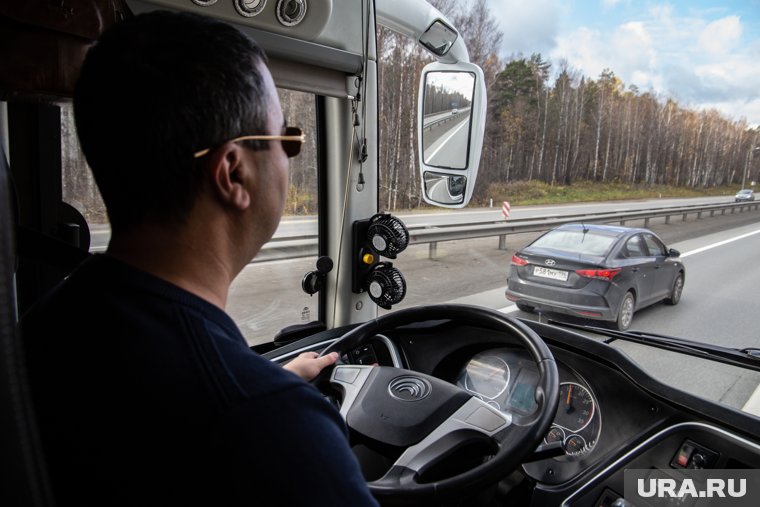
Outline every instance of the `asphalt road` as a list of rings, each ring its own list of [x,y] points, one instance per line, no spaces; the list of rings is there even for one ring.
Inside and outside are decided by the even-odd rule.
[[[529,242],[537,233],[507,235],[506,250],[498,250],[498,237],[440,243],[437,248],[437,261],[428,260],[428,245],[416,245],[409,248],[394,261],[394,265],[401,270],[407,280],[408,288],[405,300],[394,308],[449,301],[472,302],[493,308],[502,308],[510,305],[503,295],[507,267],[514,251]],[[238,321],[251,343],[269,342],[275,332],[286,325],[313,318],[317,310],[317,298],[305,295],[300,288],[301,276],[314,267],[314,258],[252,264],[247,267],[233,286],[229,311]],[[698,300],[720,288],[728,293],[735,289],[738,298],[745,298],[750,306],[760,302],[756,291],[727,285],[726,278],[717,275],[723,268],[743,280],[747,278],[745,271],[752,269],[754,248],[739,248],[742,243],[738,242],[726,248],[719,248],[685,258],[687,266],[687,279],[682,306],[688,308],[691,293]],[[649,227],[659,234],[669,246],[681,247],[684,252],[712,239],[699,239],[714,234],[723,234],[737,227],[760,225],[760,215],[757,211],[696,219],[690,216],[687,222],[673,219],[670,224],[664,224],[664,219],[652,220]],[[704,315],[716,314],[727,316],[725,324],[731,329],[729,335],[751,340],[753,336],[759,337],[736,312],[747,311],[747,306],[728,304],[726,309],[709,306],[709,312],[702,307],[698,311]],[[712,267],[709,261],[724,250],[750,252],[744,262],[733,260],[728,262],[716,261]],[[719,331],[715,327],[717,319],[709,319],[710,325],[695,328],[700,336],[711,337]],[[657,317],[661,314],[656,307],[636,315],[634,325],[639,328],[648,316]],[[686,336],[675,323],[669,321],[666,331],[681,336]],[[707,269],[698,268],[705,261]],[[699,287],[700,283],[705,283],[707,288]],[[671,315],[663,317],[667,322]]]

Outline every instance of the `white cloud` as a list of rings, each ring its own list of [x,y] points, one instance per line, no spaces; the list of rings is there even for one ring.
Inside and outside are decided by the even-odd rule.
[[[641,88],[647,88],[654,80],[655,68],[657,56],[652,44],[651,37],[642,23],[632,22],[618,26],[612,35],[582,27],[569,34],[558,37],[558,43],[556,49],[552,51],[551,56],[554,63],[565,58],[571,67],[579,69],[585,75],[596,79],[605,68],[609,68],[627,84],[635,84]]]
[[[742,30],[742,25],[738,16],[729,16],[709,23],[704,27],[699,35],[699,42],[702,48],[709,53],[715,55],[720,55],[728,52],[734,49],[741,38]]]

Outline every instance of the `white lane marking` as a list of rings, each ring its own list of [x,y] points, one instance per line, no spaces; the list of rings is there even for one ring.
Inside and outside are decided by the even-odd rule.
[[[760,233],[760,229],[744,234],[702,247],[696,249],[682,254],[680,256],[681,258],[685,257],[706,251],[732,242],[737,241],[756,234]]]
[[[742,408],[743,411],[760,417],[760,383],[752,394]]]
[[[460,125],[455,129],[451,133],[446,139],[442,141],[439,145],[433,152],[433,153],[428,156],[426,154],[426,160],[432,160],[448,141],[462,129],[468,121],[462,121]]]

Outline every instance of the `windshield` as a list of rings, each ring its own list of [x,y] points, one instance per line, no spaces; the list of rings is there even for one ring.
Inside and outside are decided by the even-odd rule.
[[[568,322],[614,328],[626,293],[633,295],[629,328],[737,348],[760,346],[760,329],[754,319],[760,304],[760,271],[755,266],[760,244],[760,212],[733,199],[737,192],[751,196],[760,177],[760,96],[737,88],[734,68],[760,79],[751,49],[760,42],[760,17],[749,5],[709,1],[697,15],[688,1],[663,4],[616,2],[568,4],[548,17],[539,9],[515,6],[520,16],[494,2],[434,2],[461,30],[472,61],[483,68],[488,92],[488,107],[483,152],[473,198],[468,208],[457,212],[422,206],[416,161],[414,138],[416,95],[397,93],[401,85],[416,89],[415,72],[432,58],[380,29],[381,208],[402,218],[411,231],[469,225],[504,224],[504,232],[440,242],[415,242],[393,263],[405,276],[408,286],[406,298],[393,310],[423,304],[452,302],[487,306],[523,319]],[[757,373],[628,342],[613,342],[657,379],[699,395],[760,416],[760,378]],[[556,265],[512,265],[513,254],[529,245],[549,251],[603,255],[616,240],[612,236],[563,230],[540,236],[563,220],[580,222],[607,214],[606,223],[648,229],[656,235],[634,235],[610,266],[588,266],[583,272],[591,276],[582,279],[562,268],[559,256]],[[601,298],[610,293],[605,314],[592,319],[567,310],[570,300],[560,289],[581,297],[586,290]],[[535,288],[535,296],[505,297],[512,283]],[[635,219],[615,214],[640,212]],[[677,210],[668,215],[658,212],[668,208]],[[540,304],[554,296],[553,306]]]
[[[495,0],[441,1],[432,1],[461,31],[472,62],[483,68],[488,100],[483,149],[472,201],[466,209],[455,211],[425,206],[420,187],[417,129],[418,92],[421,69],[434,58],[411,41],[378,25],[378,209],[399,216],[412,233],[411,245],[392,263],[406,278],[407,296],[390,310],[437,303],[475,304],[532,320],[553,320],[641,330],[736,348],[760,347],[760,329],[754,321],[760,304],[760,274],[756,259],[760,246],[760,213],[755,200],[737,198],[737,192],[752,198],[760,175],[760,101],[755,88],[760,76],[753,49],[760,45],[760,19],[753,7],[715,1],[697,17],[687,1],[658,6],[640,2],[604,2],[604,9],[572,4],[547,17],[541,8],[510,18]],[[251,345],[269,344],[283,327],[320,320],[317,295],[309,296],[300,288],[304,274],[315,269],[318,237],[317,118],[315,95],[279,90],[286,120],[304,130],[307,139],[300,156],[291,160],[289,193],[285,214],[272,240],[232,285],[227,309]],[[658,351],[635,343],[614,342],[654,376],[749,412],[760,381],[753,372]],[[90,223],[92,252],[104,252],[110,233],[104,209],[77,144],[69,104],[62,104],[63,199],[80,210]],[[565,222],[601,222],[653,231],[632,238],[612,264],[587,266],[512,265],[513,254],[531,244],[548,250],[600,256],[614,248],[615,237],[594,232],[564,231],[541,235]],[[521,279],[541,290],[593,291],[606,305],[594,314],[567,311],[567,300],[508,298],[509,285]],[[418,239],[414,231],[456,230],[468,233],[445,241]],[[446,120],[470,114],[464,103],[448,101]],[[471,231],[501,224],[504,229],[476,234]],[[630,319],[620,319],[629,303]]]

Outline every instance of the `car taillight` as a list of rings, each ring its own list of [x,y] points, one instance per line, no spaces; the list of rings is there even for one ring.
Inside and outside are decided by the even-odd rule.
[[[602,279],[610,281],[618,274],[621,272],[622,268],[616,268],[614,269],[592,269],[576,270],[577,274],[584,277],[591,278]]]
[[[527,260],[517,256],[518,255],[513,255],[512,260],[511,258],[511,263],[514,264],[518,266],[524,266],[528,264]]]

